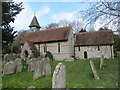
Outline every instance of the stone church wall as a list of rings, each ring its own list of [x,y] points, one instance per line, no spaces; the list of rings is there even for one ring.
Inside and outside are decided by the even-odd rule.
[[[26,59],[25,55],[25,51],[29,52],[28,53],[28,57],[32,57],[33,55],[32,51],[31,51],[29,46],[28,43],[25,43],[23,47],[22,45],[21,57],[21,58],[25,60]]]
[[[45,54],[44,48],[46,44],[47,50],[48,51],[50,51],[53,55],[56,61],[57,60],[63,60],[68,59],[72,56],[74,56],[74,39],[73,35],[72,30],[71,30],[68,40],[68,41],[59,42],[48,43],[41,44],[37,44],[35,45],[40,52],[44,54]],[[60,44],[60,53],[58,50],[58,43]]]
[[[104,55],[105,58],[113,58],[114,54],[113,54],[113,46],[110,46],[110,45],[99,46],[99,50],[98,50],[98,46],[80,46],[80,49],[79,49],[79,47],[75,47],[75,56],[81,58],[81,59],[84,59],[84,52],[86,51],[87,52],[87,58],[100,58],[101,57],[101,55]],[[80,50],[80,51],[79,50]]]
[[[69,41],[64,42],[60,42],[48,43],[40,44],[36,44],[37,49],[42,53],[45,54],[44,48],[46,44],[47,48],[47,51],[50,51],[53,55],[55,60],[62,60],[67,59],[71,56],[68,55],[70,54],[69,50],[69,46],[70,46],[68,42]],[[60,52],[58,52],[58,43],[60,43]],[[40,48],[39,49],[39,47],[40,47]]]

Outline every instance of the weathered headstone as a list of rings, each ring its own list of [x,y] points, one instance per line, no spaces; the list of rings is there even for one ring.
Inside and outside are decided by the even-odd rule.
[[[33,79],[33,81],[38,79],[38,78],[46,76],[50,76],[51,74],[51,69],[50,62],[48,60],[44,59],[40,60],[37,60],[37,65],[36,63],[37,67],[34,72]]]
[[[48,58],[44,58],[43,61],[43,65],[42,70],[43,68],[42,73],[43,76],[47,76],[51,75],[51,71],[50,60],[49,62]]]
[[[101,55],[100,62],[100,68],[101,70],[104,64],[104,57],[105,56]]]
[[[16,73],[21,72],[22,72],[22,60],[19,58],[18,58],[14,61],[15,63],[15,67]]]
[[[15,71],[15,63],[11,61],[7,63],[4,65],[3,71],[3,75],[9,74],[13,74]]]
[[[5,54],[4,57],[4,59],[9,58],[10,55],[9,54]]]
[[[28,71],[30,72],[34,71],[37,66],[37,60],[33,59],[29,61],[28,66]]]
[[[37,67],[34,72],[33,77],[33,81],[37,80],[38,78],[42,77],[42,65],[43,67],[42,61],[37,61]]]
[[[97,73],[93,62],[92,61],[91,59],[90,61],[90,65],[95,79],[98,80],[100,79]]]
[[[54,73],[53,74],[52,84],[52,88],[66,88],[66,68],[64,64],[60,63],[56,66]]]

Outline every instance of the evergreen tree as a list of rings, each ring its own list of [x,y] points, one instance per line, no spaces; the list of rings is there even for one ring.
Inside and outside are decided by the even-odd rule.
[[[79,32],[87,32],[85,31],[87,30],[82,28]]]
[[[15,36],[16,31],[13,31],[14,28],[9,25],[10,22],[14,22],[15,18],[16,15],[20,13],[20,12],[23,8],[22,7],[22,3],[16,4],[18,3],[12,2],[2,2],[2,45],[3,53],[10,53],[11,43],[12,43]]]

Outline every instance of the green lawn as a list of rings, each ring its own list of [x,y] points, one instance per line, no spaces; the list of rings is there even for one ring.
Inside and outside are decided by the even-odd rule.
[[[93,61],[95,64],[96,69],[100,78],[100,80],[95,80],[93,77],[92,71],[89,64],[89,60],[77,60],[74,62],[68,62],[62,61],[60,62],[64,63],[67,69],[67,88],[117,88],[118,86],[118,58],[113,59],[107,60],[105,62],[105,66],[101,71],[99,68],[99,59]],[[51,62],[52,71],[52,75],[48,77],[44,77],[39,79],[35,81],[32,80],[33,74],[33,72],[27,72],[27,68],[24,68],[23,72],[11,75],[4,76],[2,79],[3,80],[2,84],[3,83],[2,87],[5,88],[28,88],[30,86],[35,86],[37,88],[51,88],[52,86],[52,77],[55,67],[60,61],[55,61]],[[25,65],[25,62],[22,63]]]

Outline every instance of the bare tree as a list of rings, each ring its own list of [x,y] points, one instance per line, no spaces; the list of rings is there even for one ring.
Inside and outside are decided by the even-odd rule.
[[[79,20],[68,21],[70,20],[62,20],[59,22],[59,26],[62,27],[67,26],[71,26],[74,34],[75,34],[81,31],[82,28],[83,30],[84,26],[84,22],[83,21],[78,19]]]
[[[120,31],[119,27],[118,29],[119,22],[118,24],[118,19],[120,19],[120,12],[119,14],[120,10],[119,5],[120,5],[120,1],[118,2],[108,2],[104,0],[105,1],[101,0],[101,2],[97,2],[93,3],[92,1],[90,8],[89,7],[86,11],[82,11],[80,12],[82,17],[87,21],[86,27],[88,27],[90,25],[94,24],[96,21],[102,19],[100,18],[105,18],[101,20],[103,20],[102,23],[104,22],[103,26],[100,27],[105,27],[109,25],[110,23],[114,24],[114,28],[116,26],[117,27],[117,31]]]
[[[49,25],[44,28],[46,29],[54,29],[59,27],[60,26],[56,23],[53,23],[49,24]]]

